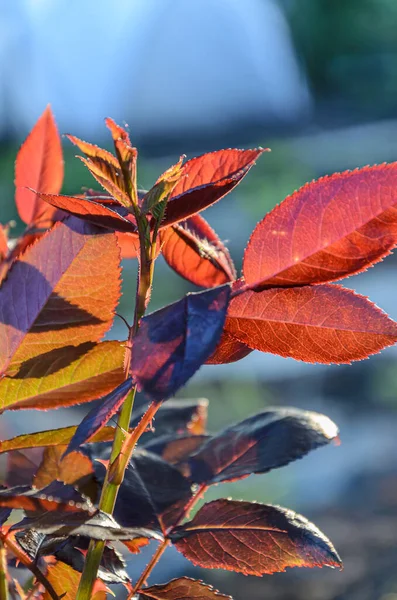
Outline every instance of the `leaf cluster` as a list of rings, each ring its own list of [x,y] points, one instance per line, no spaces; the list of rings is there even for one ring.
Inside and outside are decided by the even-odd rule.
[[[238,185],[265,150],[222,150],[177,163],[164,172],[147,192],[137,188],[137,153],[126,130],[109,119],[105,120],[114,141],[114,154],[70,135],[69,140],[85,155],[80,157],[102,190],[88,190],[74,196],[62,196],[63,162],[61,142],[52,113],[47,107],[18,153],[15,169],[16,206],[27,230],[15,240],[7,223],[0,227],[0,411],[24,409],[48,410],[98,400],[79,425],[22,435],[0,442],[0,453],[7,453],[9,468],[0,496],[0,553],[10,560],[13,556],[34,575],[27,595],[2,562],[1,595],[25,598],[70,598],[104,600],[110,584],[123,583],[129,598],[175,600],[228,598],[204,583],[183,577],[161,585],[146,587],[146,579],[169,544],[197,565],[259,575],[283,571],[288,567],[341,566],[341,560],[329,539],[303,516],[279,506],[222,499],[207,503],[191,518],[188,514],[210,486],[281,467],[338,438],[337,426],[324,415],[291,408],[269,408],[211,436],[206,430],[207,400],[171,400],[202,365],[236,362],[256,349],[307,362],[346,363],[366,358],[397,341],[397,324],[365,297],[334,283],[378,263],[394,249],[397,237],[397,164],[374,166],[325,177],[301,187],[263,218],[253,231],[244,253],[242,273],[239,277],[227,248],[200,213],[229,193]],[[134,319],[126,340],[102,341],[114,320],[121,291],[121,259],[138,259],[139,265]],[[147,316],[156,261],[160,253],[173,270],[201,289]],[[116,543],[122,543],[125,552],[137,553],[153,539],[159,547],[137,583],[131,582]],[[143,391],[149,403],[140,411],[131,411],[136,389]],[[32,466],[29,452],[40,451],[40,464]],[[19,469],[18,486],[12,475]]]

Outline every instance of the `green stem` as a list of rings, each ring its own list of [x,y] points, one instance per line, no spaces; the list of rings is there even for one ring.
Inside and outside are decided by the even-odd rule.
[[[7,563],[6,550],[4,544],[0,541],[0,600],[9,600],[9,590],[7,578]]]
[[[135,385],[124,401],[119,416],[110,458],[99,504],[99,509],[111,515],[115,506],[119,489],[123,481],[125,470],[136,444],[160,405],[156,406],[154,412],[152,404],[136,429],[128,436],[129,427],[136,391]],[[136,211],[140,243],[140,266],[138,276],[134,320],[128,339],[125,366],[126,377],[128,377],[130,369],[132,344],[139,327],[139,323],[145,312],[151,287],[153,272],[153,262],[151,258],[151,248],[146,239],[147,229],[146,217],[141,218]],[[91,540],[88,551],[76,598],[76,600],[90,600],[105,546],[105,542]],[[127,452],[122,457],[122,451],[125,441],[129,436]]]

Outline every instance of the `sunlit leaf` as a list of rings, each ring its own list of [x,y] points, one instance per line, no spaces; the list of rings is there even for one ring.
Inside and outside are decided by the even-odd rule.
[[[338,428],[327,416],[318,413],[290,408],[270,408],[223,430],[211,438],[189,459],[190,477],[194,482],[210,484],[246,477],[252,473],[264,473],[272,469],[283,466],[303,456],[312,450],[327,444],[338,436]]]
[[[78,587],[79,585],[81,575],[69,566],[62,562],[59,561],[48,567],[47,576],[48,581],[51,583],[55,591],[59,597],[62,597],[62,600],[76,600]],[[43,600],[52,600],[51,596],[46,590],[44,593]]]
[[[290,510],[275,506],[219,499],[204,505],[190,522],[176,528],[171,534],[171,539],[179,551],[196,565],[207,568],[221,568],[246,574],[259,575],[283,571],[288,567],[341,567],[341,561],[332,544],[318,528],[304,517]]]
[[[2,410],[8,409],[31,408],[42,410],[59,406],[66,406],[87,402],[107,393],[121,383],[125,377],[123,366],[125,349],[123,344],[113,341],[107,341],[96,344],[86,343],[76,346],[67,346],[41,354],[28,360],[21,364],[11,365],[8,370],[9,374],[0,380],[0,406]],[[2,450],[2,442],[0,442],[0,453]],[[58,443],[66,443],[63,439]]]
[[[203,287],[212,287],[235,280],[236,274],[235,269],[228,250],[205,220],[199,215],[194,215],[187,220],[161,231],[162,253],[169,266],[184,278],[196,285]]]
[[[0,453],[24,449],[40,447],[48,447],[60,445],[67,445],[75,433],[77,426],[71,426],[62,428],[27,434],[23,434],[7,440],[0,441]],[[114,437],[115,429],[112,427],[105,427],[92,438],[91,442],[111,441]]]
[[[177,390],[182,387],[205,361],[213,351],[221,334],[230,295],[230,285],[226,285],[195,294],[189,294],[181,300],[149,315],[142,320],[138,333],[134,340],[132,357],[131,374],[141,388],[152,400],[160,401],[174,395]],[[149,355],[151,360],[146,360]]]
[[[58,223],[35,244],[29,247],[23,256],[14,263],[2,285],[0,299],[0,372],[4,372],[11,363],[20,363],[66,346],[98,341],[108,330],[114,318],[114,311],[120,295],[120,258],[115,236],[75,218],[69,218],[63,223]]]
[[[35,125],[19,151],[16,161],[15,168],[16,204],[20,218],[28,225],[45,223],[51,220],[54,214],[54,209],[42,201],[36,193],[26,188],[31,188],[35,190],[49,194],[58,194],[62,186],[64,171],[64,166],[61,142],[52,112],[48,106]]]
[[[269,213],[255,228],[245,253],[243,271],[247,283],[251,285],[256,283],[263,286],[286,286],[325,282],[339,279],[364,270],[390,253],[397,241],[397,162],[334,174],[305,185]]]
[[[211,586],[205,584],[201,581],[196,580],[186,577],[182,577],[177,579],[174,579],[165,584],[160,585],[156,585],[139,590],[139,600],[232,600],[231,596],[227,596],[217,591]]]
[[[191,159],[184,164],[182,173],[184,176],[175,188],[167,205],[165,217],[162,223],[163,227],[186,219],[213,204],[233,189],[243,178],[254,164],[257,158],[265,151],[261,148],[250,150],[228,149],[210,153]]]
[[[366,298],[340,286],[324,284],[320,286],[306,286],[295,288],[278,288],[257,292],[248,291],[234,298],[230,303],[224,330],[251,348],[309,362],[330,363],[349,363],[354,360],[359,360],[377,352],[397,341],[397,324],[375,305]]]
[[[244,358],[252,352],[252,348],[241,342],[230,333],[224,331],[215,350],[211,356],[207,359],[206,364],[224,364],[238,361]]]
[[[135,219],[131,213],[123,206],[115,202],[101,203],[87,197],[82,197],[55,195],[39,193],[40,198],[51,205],[79,218],[104,228],[117,231],[135,233],[137,230]]]

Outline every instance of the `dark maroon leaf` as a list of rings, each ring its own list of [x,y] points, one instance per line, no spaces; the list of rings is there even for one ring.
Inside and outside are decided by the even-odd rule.
[[[79,512],[84,511],[85,515],[89,515],[93,512],[93,507],[89,499],[82,495],[72,486],[59,481],[55,481],[43,489],[32,489],[28,486],[21,486],[0,490],[0,507],[6,507],[20,509],[37,513],[45,511],[61,511],[65,513]]]
[[[338,427],[327,417],[318,413],[291,408],[277,408],[266,410],[228,428],[209,439],[189,461],[192,482],[211,484],[241,478],[253,473],[264,473],[287,464],[303,456],[312,450],[327,444],[338,436]]]
[[[176,434],[164,434],[146,442],[143,445],[144,449],[153,453],[157,454],[168,463],[176,465],[184,461],[197,451],[206,441],[210,439],[210,436],[206,435]]]
[[[163,460],[159,456],[143,450],[136,450],[125,473],[124,479],[119,491],[114,512],[115,519],[124,527],[131,527],[142,526],[157,531],[164,530],[174,524],[183,507],[192,495],[190,482],[174,467]],[[96,470],[96,476],[100,483],[103,483],[105,473],[101,465],[97,463]]]
[[[40,533],[60,537],[65,537],[71,535],[75,535],[87,537],[92,539],[113,541],[118,540],[130,540],[135,538],[146,537],[161,540],[162,536],[158,533],[143,527],[133,527],[124,528],[120,526],[114,518],[110,515],[101,511],[92,514],[82,511],[71,513],[67,513],[60,511],[54,511],[45,513],[37,517],[26,517],[20,522],[13,525],[11,529],[14,531],[33,529]]]
[[[163,436],[165,434],[184,434],[188,433],[198,435],[205,433],[207,422],[208,404],[208,400],[203,397],[198,399],[189,399],[185,400],[181,399],[171,400],[162,406],[157,413],[153,422],[154,431],[143,435],[140,439],[140,443],[152,440],[155,437]],[[145,406],[134,414],[129,427],[136,427],[148,408]]]
[[[227,596],[217,591],[211,586],[207,585],[200,581],[185,577],[174,579],[165,584],[153,586],[139,590],[139,600],[232,600],[231,596]]]
[[[129,377],[111,392],[99,400],[99,403],[95,405],[78,426],[63,456],[65,457],[72,452],[77,450],[105,426],[112,416],[118,411],[126,396],[132,387],[132,379]]]
[[[283,571],[288,567],[320,567],[324,566],[341,567],[341,560],[328,538],[312,523],[302,516],[290,510],[276,506],[219,499],[204,505],[191,521],[174,529],[170,536],[171,540],[180,552],[195,564],[207,568],[221,568],[246,574],[259,575]]]
[[[214,350],[222,331],[230,295],[230,285],[226,285],[186,296],[181,300],[155,312],[142,319],[140,328],[134,342],[132,357],[131,374],[137,383],[152,400],[159,401],[167,399],[188,381]]]
[[[165,217],[161,225],[163,227],[186,219],[212,205],[233,189],[243,178],[254,164],[256,159],[266,150],[259,148],[250,150],[232,149],[221,150],[196,157],[186,162],[182,171],[184,176],[176,186],[167,205]]]
[[[110,546],[106,545],[102,557],[98,573],[98,577],[106,583],[119,584],[130,582],[130,578],[126,570],[126,565],[122,555]],[[72,536],[57,544],[54,555],[57,559],[67,564],[77,571],[82,572],[84,567],[86,550],[88,549],[89,542],[89,538],[77,537]]]

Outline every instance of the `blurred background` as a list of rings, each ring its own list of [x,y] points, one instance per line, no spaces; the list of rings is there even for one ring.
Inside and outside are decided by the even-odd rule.
[[[205,216],[229,246],[236,265],[240,268],[243,249],[255,224],[271,208],[305,182],[330,172],[397,159],[397,4],[396,0],[109,0],[14,0],[0,3],[0,216],[3,223],[15,218],[17,232],[22,229],[13,204],[13,167],[17,148],[47,104],[51,103],[60,130],[110,148],[103,120],[106,115],[128,125],[132,142],[140,148],[139,185],[146,189],[182,153],[192,156],[223,147],[271,147],[272,153],[266,153],[235,192],[206,212]],[[322,449],[296,463],[273,473],[215,487],[211,497],[223,496],[281,504],[305,514],[331,538],[344,561],[345,571],[292,569],[285,574],[254,578],[213,570],[200,575],[236,600],[397,600],[397,352],[394,347],[369,360],[346,367],[308,365],[256,352],[234,365],[202,368],[183,392],[183,397],[208,397],[210,401],[210,429],[214,431],[269,405],[289,405],[326,413],[340,426],[341,446]],[[371,298],[397,320],[396,257],[389,257],[383,264],[345,283]],[[1,437],[57,426],[76,423],[86,409],[73,408],[63,412],[37,413],[22,411],[1,416]],[[173,274],[161,258],[156,266],[155,287],[151,309],[172,301],[193,288]],[[76,193],[93,182],[65,139],[66,178],[63,193]],[[170,551],[154,572],[151,583],[165,582],[172,576],[198,573],[178,553]],[[136,265],[131,261],[124,264],[125,287],[119,313],[131,317]],[[136,578],[150,555],[151,550],[129,560],[129,569]],[[122,339],[126,332],[118,319],[110,337]]]

